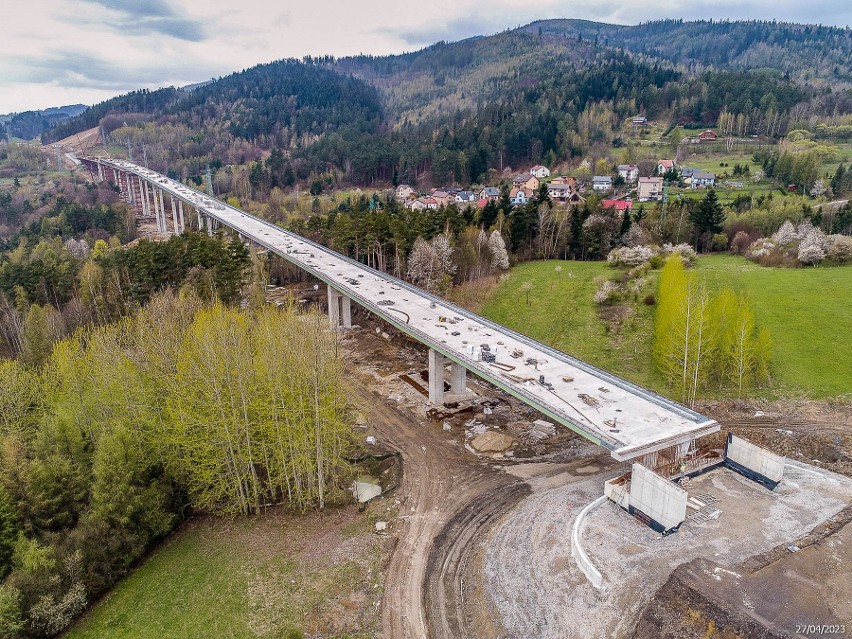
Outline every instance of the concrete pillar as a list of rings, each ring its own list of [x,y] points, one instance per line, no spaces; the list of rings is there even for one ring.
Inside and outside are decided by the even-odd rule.
[[[177,209],[176,203],[174,197],[170,195],[172,213],[173,227],[175,236],[176,235],[180,234],[180,230],[178,222]]]
[[[103,165],[99,162],[97,163],[99,178],[100,182],[103,182],[105,178],[104,176]]]
[[[328,311],[330,327],[333,330],[338,329],[340,324],[340,302],[341,294],[332,287],[327,285],[328,301]]]
[[[195,210],[196,212],[198,224],[198,230],[199,232],[203,230],[204,226],[203,218],[200,210],[196,208]]]
[[[351,299],[345,295],[341,295],[341,316],[342,324],[344,329],[352,329],[351,310]]]
[[[464,394],[466,391],[466,375],[467,371],[465,367],[453,361],[451,364],[450,376],[451,392],[454,394]]]
[[[442,404],[444,393],[444,367],[445,359],[442,354],[430,348],[428,357],[429,365],[428,369],[429,379],[429,402],[433,404]]]
[[[213,236],[213,222],[212,218],[208,215],[205,215],[204,218],[206,220],[206,224],[208,235],[209,236]]]
[[[159,200],[159,204],[161,227],[161,233],[166,233],[168,232],[166,219],[167,220],[165,208],[164,204],[163,189],[157,189],[156,193]]]
[[[183,201],[178,199],[178,208],[180,228],[181,235],[186,230],[183,206]]]

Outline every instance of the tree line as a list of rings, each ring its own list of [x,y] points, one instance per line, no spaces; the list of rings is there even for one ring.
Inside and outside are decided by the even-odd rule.
[[[322,507],[338,498],[352,444],[337,338],[327,330],[327,319],[314,312],[301,313],[291,306],[240,309],[202,300],[187,286],[179,293],[156,293],[143,309],[116,322],[85,328],[56,343],[41,366],[28,366],[25,361],[0,360],[0,576],[0,634],[4,637],[54,637],[190,513],[257,514],[270,504],[285,503],[295,508]]]

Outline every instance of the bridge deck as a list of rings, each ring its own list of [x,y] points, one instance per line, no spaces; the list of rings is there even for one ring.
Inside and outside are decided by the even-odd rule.
[[[126,161],[100,159],[101,163],[142,176],[159,187],[306,271],[414,338],[587,438],[608,448],[615,459],[624,460],[718,431],[720,426],[714,421],[670,400],[425,292],[414,286],[373,269],[159,174]],[[479,346],[486,343],[496,355],[496,365],[478,360]],[[521,359],[510,356],[516,348],[523,351]],[[538,383],[541,375],[553,388]],[[538,360],[536,365],[526,363],[528,359]]]

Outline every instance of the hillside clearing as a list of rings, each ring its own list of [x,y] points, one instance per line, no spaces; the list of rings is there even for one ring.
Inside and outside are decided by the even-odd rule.
[[[325,636],[368,637],[377,634],[383,540],[370,531],[370,520],[354,506],[319,514],[298,515],[275,511],[263,516],[232,520],[201,517],[186,524],[135,571],[115,587],[63,637],[70,639],[109,637],[113,639],[180,639],[283,637],[292,629]]]
[[[772,382],[770,387],[752,390],[752,395],[771,399],[783,396],[835,397],[849,395],[852,389],[848,373],[852,366],[852,266],[830,268],[786,269],[765,268],[736,256],[715,255],[699,257],[696,271],[714,291],[728,285],[751,296],[758,325],[769,330],[772,337]],[[602,262],[571,262],[546,261],[521,264],[511,270],[509,279],[495,287],[480,309],[483,315],[641,385],[663,392],[667,390],[663,380],[654,369],[650,354],[654,307],[643,303],[644,297],[655,289],[658,272],[652,272],[642,293],[613,307],[598,307],[593,300],[596,287],[595,278],[614,278],[619,272]],[[521,287],[524,282],[530,282],[529,306]]]

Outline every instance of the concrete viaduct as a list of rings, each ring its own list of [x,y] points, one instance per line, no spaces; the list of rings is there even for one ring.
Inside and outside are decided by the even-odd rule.
[[[429,348],[429,402],[443,403],[446,367],[449,363],[451,392],[460,396],[466,392],[466,372],[475,374],[556,421],[609,450],[615,459],[652,462],[659,451],[667,449],[682,456],[694,440],[720,430],[718,423],[686,407],[561,352],[295,234],[289,232],[158,173],[124,160],[99,157],[80,157],[81,163],[90,171],[92,179],[114,183],[139,217],[155,219],[160,233],[182,233],[187,227],[186,219],[212,234],[215,228],[226,227],[293,264],[328,285],[329,318],[333,328],[350,328],[353,301]]]

